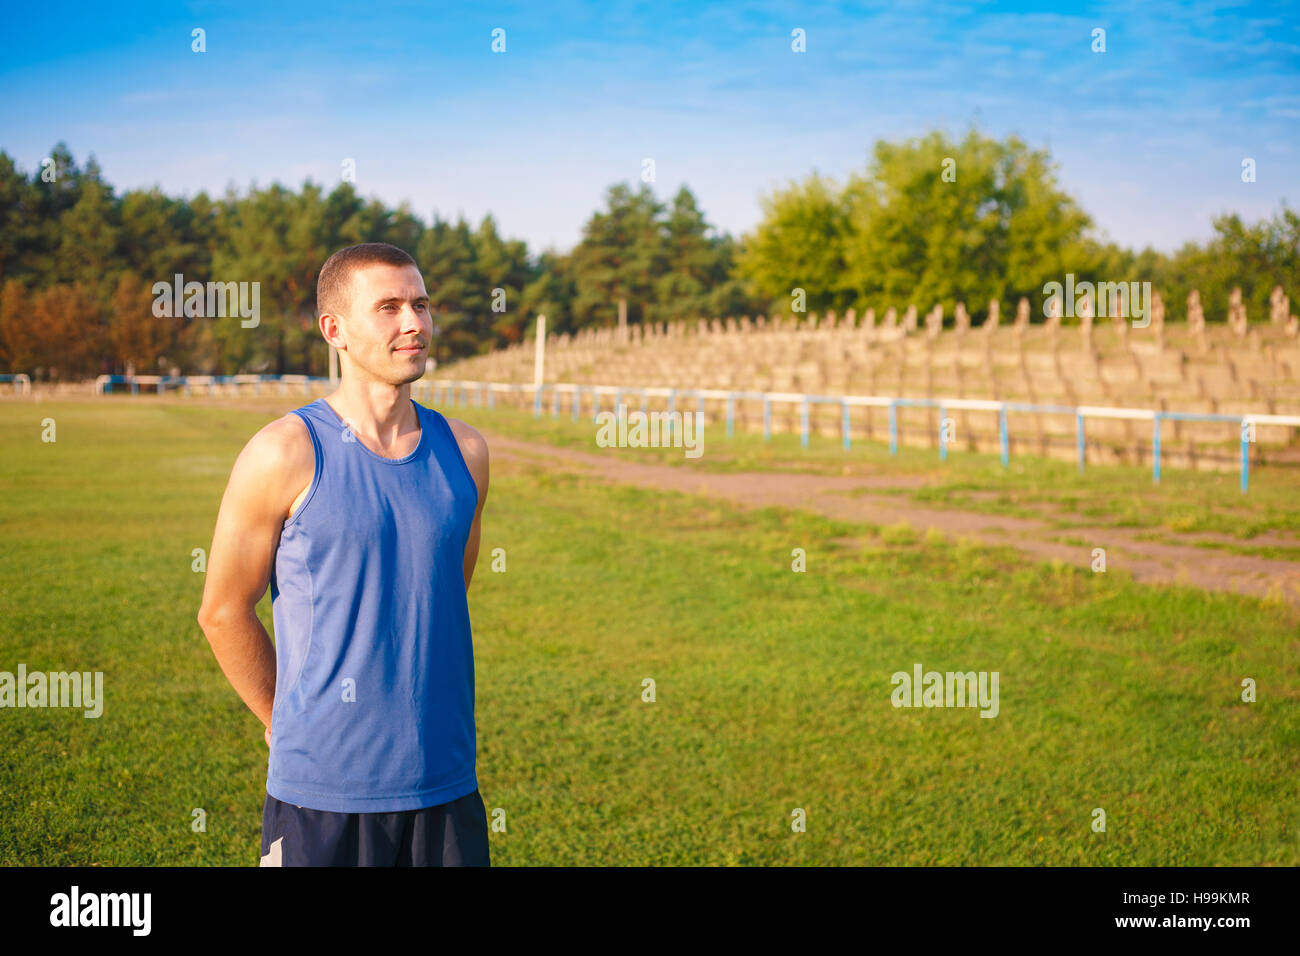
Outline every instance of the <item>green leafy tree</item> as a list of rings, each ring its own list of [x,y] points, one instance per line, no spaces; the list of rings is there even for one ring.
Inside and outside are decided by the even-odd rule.
[[[522,293],[520,313],[523,322],[521,329],[525,336],[534,334],[536,316],[546,315],[549,333],[572,333],[576,330],[570,306],[576,295],[576,285],[573,281],[569,257],[547,250],[540,255],[534,270],[534,276],[525,286]]]
[[[42,216],[42,196],[36,185],[18,169],[11,157],[0,150],[0,281],[11,279],[31,280],[40,276],[39,259],[46,251],[48,235]]]
[[[92,157],[80,181],[77,201],[59,218],[58,241],[55,252],[54,275],[57,281],[67,283],[80,282],[90,289],[101,302],[111,294],[120,262],[117,252],[117,240],[120,235],[117,206],[111,187],[102,181],[98,167]]]
[[[434,330],[430,354],[441,364],[456,358],[477,354],[479,342],[483,340],[487,298],[484,279],[478,269],[472,233],[468,223],[460,216],[454,224],[436,216],[433,225],[422,236],[415,258],[421,267],[430,300],[430,309]]]
[[[655,303],[649,315],[651,321],[665,321],[677,316],[707,317],[732,314],[749,308],[751,301],[742,282],[731,277],[734,261],[734,241],[728,236],[719,234],[710,226],[691,191],[683,185],[674,196],[665,218],[666,271],[655,280]]]
[[[528,316],[521,311],[524,302],[523,291],[533,277],[526,244],[518,240],[507,240],[499,235],[493,216],[485,216],[472,238],[477,273],[485,284],[486,331],[479,348],[502,347],[519,341],[523,336]],[[499,302],[505,311],[495,311]]]
[[[666,229],[661,219],[664,207],[645,183],[635,193],[625,184],[615,184],[606,193],[606,210],[593,214],[584,227],[582,238],[570,255],[570,266],[576,292],[572,305],[572,322],[579,328],[591,325],[611,326],[617,321],[617,303],[620,298],[627,301],[629,322],[645,322],[656,300],[655,280],[667,272],[668,254]]]
[[[1187,297],[1194,288],[1199,291],[1207,322],[1226,322],[1229,298],[1233,287],[1240,287],[1251,323],[1268,320],[1272,287],[1281,285],[1293,304],[1300,298],[1300,214],[1285,204],[1272,217],[1247,224],[1237,214],[1220,215],[1212,221],[1214,236],[1206,243],[1187,242],[1169,257],[1146,250],[1135,259],[1132,278],[1151,281],[1164,297],[1168,319],[1185,319]]]
[[[957,301],[965,301],[973,314],[982,313],[989,300],[1014,301],[1024,296],[1041,303],[1043,284],[1092,265],[1092,251],[1081,244],[1091,221],[1056,184],[1054,170],[1046,153],[1030,149],[1014,136],[998,142],[971,130],[959,144],[940,132],[898,144],[877,142],[867,173],[852,178],[846,190],[851,234],[844,243],[848,280],[861,304],[880,308],[912,302],[924,311],[939,302],[951,316]]]
[[[754,232],[745,238],[736,261],[738,277],[749,282],[768,310],[777,314],[790,312],[795,289],[803,289],[807,311],[848,307],[855,293],[849,282],[846,261],[847,244],[851,236],[850,209],[845,192],[832,181],[815,172],[802,183],[794,183],[759,199],[763,217]]]

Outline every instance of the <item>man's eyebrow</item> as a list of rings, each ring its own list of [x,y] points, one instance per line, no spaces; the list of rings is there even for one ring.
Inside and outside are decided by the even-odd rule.
[[[377,308],[390,303],[399,304],[408,300],[401,296],[388,296],[375,301],[374,307]],[[423,302],[427,304],[430,300],[428,294],[423,294],[409,301],[417,303]]]

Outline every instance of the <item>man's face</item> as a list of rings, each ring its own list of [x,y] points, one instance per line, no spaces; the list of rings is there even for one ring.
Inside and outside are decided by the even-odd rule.
[[[423,375],[432,332],[429,302],[421,274],[415,266],[373,264],[357,268],[352,274],[351,302],[343,330],[348,356],[358,369],[374,380],[397,386],[415,381]]]

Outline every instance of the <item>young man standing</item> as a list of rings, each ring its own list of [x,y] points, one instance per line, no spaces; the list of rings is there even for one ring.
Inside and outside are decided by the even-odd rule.
[[[488,489],[488,448],[477,430],[412,401],[409,384],[422,376],[432,333],[429,301],[420,271],[410,255],[388,244],[366,243],[338,251],[322,267],[316,288],[320,331],[340,355],[339,389],[265,426],[248,442],[235,463],[217,518],[198,620],[230,684],[265,725],[270,752],[262,840],[262,865],[489,865],[486,810],[477,789],[473,654],[467,596],[479,548],[482,511]],[[269,584],[272,593],[275,647],[254,610]]]

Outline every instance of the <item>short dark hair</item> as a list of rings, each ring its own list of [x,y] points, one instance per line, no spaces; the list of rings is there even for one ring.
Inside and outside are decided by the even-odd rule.
[[[388,243],[363,243],[343,248],[327,258],[318,275],[316,292],[317,314],[338,314],[350,304],[351,281],[353,272],[358,267],[375,264],[387,264],[397,266],[417,266],[413,257],[403,250]]]

